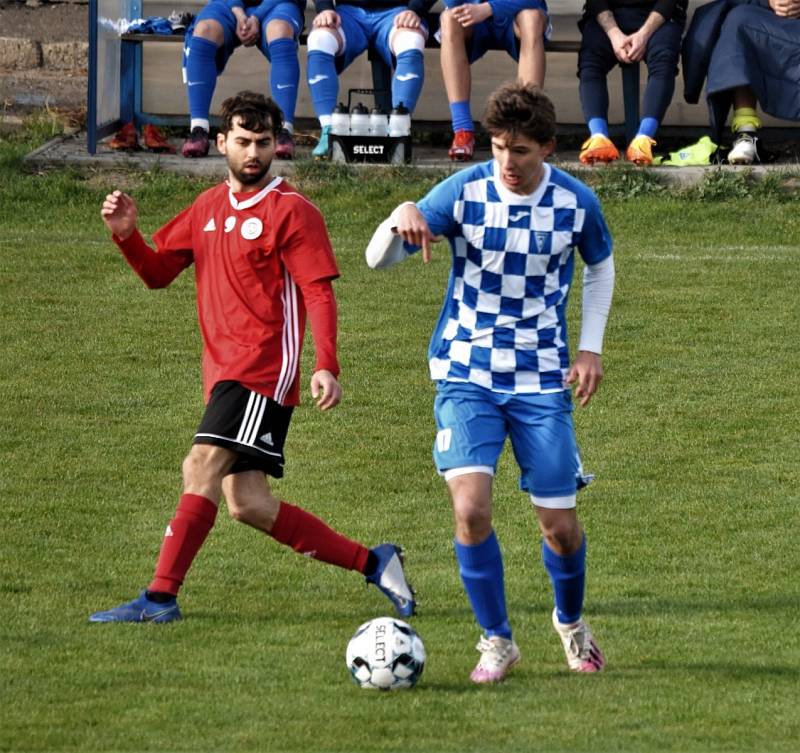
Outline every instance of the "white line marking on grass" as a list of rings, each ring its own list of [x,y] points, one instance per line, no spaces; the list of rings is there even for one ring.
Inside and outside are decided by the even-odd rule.
[[[754,246],[737,245],[733,246],[704,247],[676,246],[674,252],[667,253],[656,251],[651,253],[643,252],[627,255],[622,251],[620,255],[622,258],[640,261],[710,261],[723,263],[742,262],[754,262],[785,261],[787,257],[792,256],[800,258],[800,251],[797,246],[782,245]]]

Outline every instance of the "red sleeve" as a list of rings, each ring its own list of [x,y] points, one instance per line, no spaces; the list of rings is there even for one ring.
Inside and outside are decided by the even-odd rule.
[[[155,251],[147,244],[137,228],[127,239],[123,240],[114,234],[112,238],[119,248],[128,263],[144,282],[147,287],[152,289],[165,287],[171,283],[180,272],[192,263],[192,255],[190,250],[186,250],[181,253],[163,253]]]
[[[339,271],[322,214],[317,207],[303,197],[299,196],[287,204],[288,211],[281,217],[279,236],[276,240],[281,252],[281,258],[293,279],[302,287],[315,280],[331,280],[339,277]]]
[[[337,358],[337,308],[330,279],[314,280],[301,286],[303,296],[313,337],[316,359],[315,371],[326,369],[338,377],[339,371],[339,366]]]

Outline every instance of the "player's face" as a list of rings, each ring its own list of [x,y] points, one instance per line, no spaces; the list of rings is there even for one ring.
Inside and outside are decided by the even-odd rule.
[[[508,190],[521,195],[528,195],[534,191],[542,178],[544,161],[554,151],[555,141],[551,140],[543,144],[519,134],[505,133],[492,136],[491,141],[493,155],[498,165],[502,183]]]
[[[230,131],[225,134],[220,133],[217,137],[218,150],[226,157],[232,187],[238,191],[245,191],[251,188],[262,188],[269,180],[269,171],[275,148],[275,139],[272,130],[257,132],[250,131],[241,127],[239,118],[235,117]]]

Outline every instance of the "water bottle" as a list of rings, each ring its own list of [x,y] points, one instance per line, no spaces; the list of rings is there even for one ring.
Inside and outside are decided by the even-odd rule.
[[[352,136],[368,136],[370,132],[370,115],[368,110],[362,103],[358,103],[353,109],[350,118],[350,131]]]
[[[409,112],[401,101],[392,111],[389,117],[388,130],[389,136],[395,138],[404,137],[410,135],[411,129],[411,118]]]
[[[370,114],[370,135],[376,137],[386,137],[388,134],[388,117],[383,110],[378,107],[375,107]]]
[[[351,126],[351,121],[349,112],[347,108],[343,103],[339,103],[333,111],[331,121],[331,133],[334,135],[345,136],[350,134]]]

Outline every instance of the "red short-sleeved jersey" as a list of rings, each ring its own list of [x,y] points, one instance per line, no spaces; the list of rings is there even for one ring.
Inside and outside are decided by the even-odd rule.
[[[175,254],[195,263],[198,317],[203,339],[203,378],[206,401],[217,381],[234,380],[287,406],[299,403],[299,363],[307,315],[301,289],[317,280],[334,279],[339,273],[322,215],[316,206],[281,178],[276,178],[256,194],[235,195],[225,183],[202,193],[193,204],[156,232],[153,237],[159,254]]]

